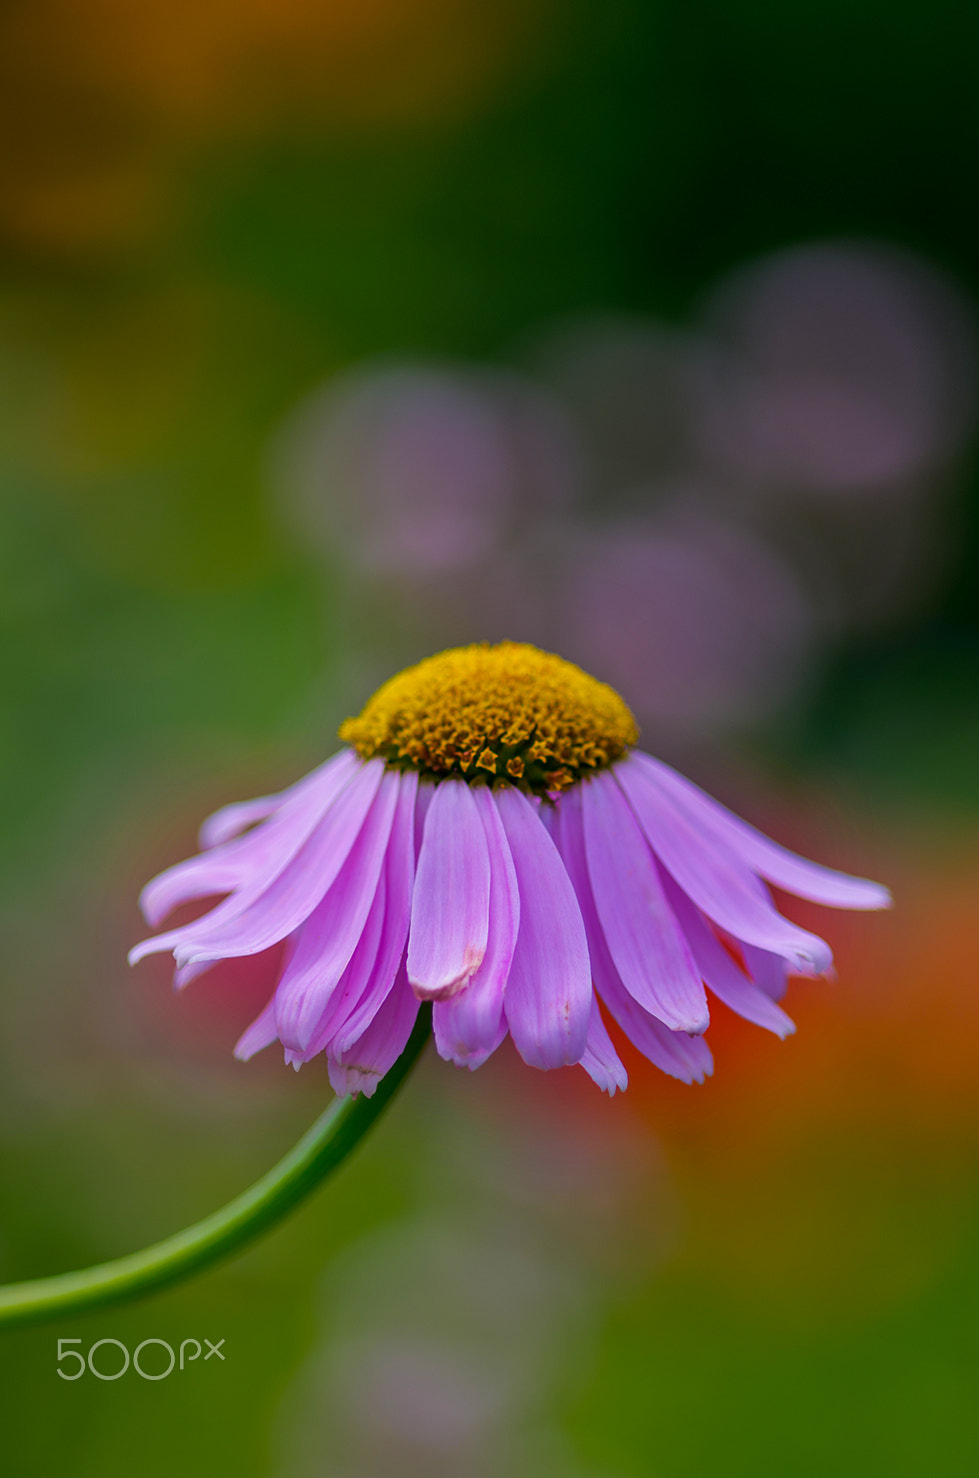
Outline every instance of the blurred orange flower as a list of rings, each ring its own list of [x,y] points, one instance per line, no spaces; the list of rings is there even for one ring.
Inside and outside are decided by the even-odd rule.
[[[173,0],[173,4],[134,6],[122,0],[37,0],[6,8],[0,22],[0,233],[22,252],[96,250],[137,241],[165,221],[174,173],[188,152],[212,142],[274,129],[380,128],[433,121],[479,104],[515,54],[519,55],[539,7],[481,6],[470,0]]]
[[[964,847],[950,864],[879,856],[859,859],[894,884],[895,911],[874,919],[837,918],[830,932],[841,983],[818,991],[807,981],[792,982],[786,1003],[798,1026],[797,1035],[784,1043],[749,1030],[722,1007],[715,1010],[709,1036],[719,1064],[715,1078],[701,1090],[684,1089],[628,1060],[633,1102],[663,1145],[682,1191],[687,1220],[680,1257],[702,1276],[706,1265],[728,1296],[760,1299],[777,1317],[814,1322],[872,1311],[911,1294],[945,1268],[967,1228],[979,1139],[979,993],[974,989],[975,901],[979,887],[979,856]],[[816,911],[793,902],[792,915],[805,925],[816,919]]]

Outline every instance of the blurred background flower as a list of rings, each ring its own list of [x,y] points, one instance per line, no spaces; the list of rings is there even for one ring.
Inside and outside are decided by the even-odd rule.
[[[19,1473],[332,1475],[548,1473],[568,1478],[745,1474],[976,1471],[977,1125],[974,967],[979,641],[976,413],[975,18],[958,5],[821,5],[819,13],[716,0],[692,13],[638,2],[481,6],[466,0],[120,6],[112,0],[39,0],[0,17],[0,784],[4,1007],[0,1023],[0,1271],[9,1279],[58,1270],[137,1247],[206,1212],[256,1177],[317,1114],[329,1088],[320,1069],[233,1063],[229,1049],[268,993],[259,971],[242,991],[218,970],[174,1001],[165,967],[128,975],[139,882],[190,850],[199,818],[223,802],[280,788],[326,756],[337,726],[390,671],[452,643],[511,636],[563,652],[623,689],[653,749],[807,856],[894,884],[894,915],[832,921],[840,984],[790,987],[794,1039],[770,1043],[717,1008],[711,1031],[723,1069],[702,1089],[666,1083],[627,1051],[631,1090],[611,1104],[567,1073],[539,1081],[504,1052],[475,1078],[432,1063],[335,1187],[231,1267],[145,1305],[7,1339],[2,1363],[7,1466]],[[53,1352],[58,1338],[225,1337],[228,1356],[156,1383],[58,1382]]]

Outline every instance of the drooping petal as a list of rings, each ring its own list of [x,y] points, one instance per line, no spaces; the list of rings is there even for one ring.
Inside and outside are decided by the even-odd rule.
[[[474,1069],[481,1065],[501,1043],[507,1031],[504,1010],[504,991],[509,974],[519,929],[520,901],[515,869],[501,818],[488,786],[472,791],[486,835],[490,866],[489,923],[486,956],[467,986],[452,998],[434,1003],[433,1022],[437,1050],[444,1059]]]
[[[419,999],[441,1000],[453,996],[465,986],[484,959],[488,940],[490,867],[486,836],[472,790],[464,780],[449,778],[437,787],[428,809],[413,891],[407,962],[408,978]]]
[[[741,951],[749,974],[756,985],[775,1002],[780,1001],[785,994],[787,986],[788,969],[784,960],[779,956],[746,944],[741,944]]]
[[[221,844],[201,842],[211,850],[170,867],[148,883],[140,895],[140,906],[150,926],[158,925],[174,908],[187,901],[242,890],[237,900],[226,900],[227,904],[236,903],[241,909],[258,896],[297,851],[352,778],[360,763],[353,752],[345,749],[281,796],[277,812],[252,832]],[[211,822],[237,808],[228,807],[211,818]],[[226,907],[224,917],[230,917],[234,909]]]
[[[563,794],[558,807],[559,818],[558,837],[559,847],[578,899],[585,925],[595,989],[621,1028],[641,1053],[664,1072],[685,1082],[702,1081],[713,1069],[711,1052],[702,1038],[671,1031],[638,1004],[626,989],[618,975],[598,919],[586,862],[580,787]]]
[[[241,1061],[246,1061],[277,1040],[277,1031],[275,1021],[274,996],[259,1015],[241,1036],[234,1049],[234,1056]]]
[[[378,947],[384,912],[373,908],[398,799],[400,774],[385,770],[368,814],[334,882],[298,930],[295,948],[276,989],[276,1020],[279,1037],[285,1047],[304,1055],[330,999],[357,948],[373,910],[373,938],[362,953],[360,962],[365,973],[369,972]]]
[[[401,775],[397,807],[393,821],[375,907],[380,903],[382,911],[382,927],[369,966],[366,953],[358,960],[359,946],[321,1020],[307,1055],[326,1049],[335,1057],[340,1057],[363,1035],[392,988],[403,960],[408,933],[414,866],[413,812],[417,787],[417,775],[411,771]]]
[[[583,922],[573,888],[556,847],[531,803],[518,790],[508,787],[494,795],[511,852],[520,898],[519,928],[504,999],[507,1022],[518,1052],[531,1066],[550,1068],[577,1063],[585,1051],[592,996],[588,951]]]
[[[580,1064],[600,1089],[613,1096],[617,1089],[624,1091],[628,1083],[627,1073],[617,1054],[602,1020],[597,1000],[593,997],[586,1048]]]
[[[435,793],[436,788],[432,780],[419,778],[415,806],[414,843],[414,857],[416,866],[421,850],[425,823],[428,811]]]
[[[665,1073],[687,1083],[700,1082],[713,1073],[713,1057],[703,1037],[668,1029],[659,1019],[643,1009],[613,974],[604,978],[600,991],[601,998],[625,1034],[645,1057]]]
[[[704,988],[685,939],[666,898],[654,857],[631,808],[611,775],[606,773],[581,784],[586,860],[598,918],[619,977],[640,1005],[655,1015],[670,1029],[701,1034],[708,1026],[709,1016]]]
[[[558,830],[558,807],[553,804],[545,806],[534,796],[532,802],[542,823],[552,838],[556,841]]]
[[[247,862],[239,857],[227,856],[217,851],[212,854],[198,855],[174,866],[151,881],[140,895],[139,906],[150,927],[156,927],[176,908],[186,902],[226,895],[241,887],[247,878]],[[256,866],[271,874],[276,864],[266,860],[273,850],[269,848],[265,858],[256,861]],[[130,963],[141,957],[131,952]]]
[[[733,1011],[757,1025],[773,1032],[781,1038],[794,1033],[795,1025],[785,1012],[741,970],[711,929],[705,918],[674,881],[664,873],[664,885],[677,918],[687,938],[696,964],[708,988]]]
[[[251,885],[195,922],[143,942],[129,955],[132,963],[150,953],[173,949],[178,966],[198,960],[242,956],[261,952],[296,929],[309,915],[337,877],[370,810],[385,770],[378,758],[360,766],[308,838],[278,875],[256,895]]]
[[[831,965],[832,953],[824,941],[781,917],[756,876],[713,834],[704,834],[663,790],[651,783],[646,770],[630,758],[615,767],[614,776],[635,813],[650,847],[684,892],[708,917],[741,940],[782,955],[801,974],[823,974]]]
[[[888,889],[873,881],[854,877],[809,861],[782,847],[742,820],[666,764],[640,751],[634,751],[629,761],[642,769],[649,780],[683,812],[691,824],[708,836],[718,840],[752,870],[772,884],[798,896],[825,905],[860,910],[872,910],[890,907],[892,900]]]
[[[234,1054],[240,1060],[245,1061],[278,1039],[275,1021],[275,992],[263,1010],[247,1029],[235,1046]],[[292,935],[286,940],[282,953],[280,972],[287,966],[295,946],[296,936]],[[200,973],[211,968],[215,962],[210,961],[197,966],[183,967],[187,972],[194,971]]]
[[[406,971],[402,967],[392,988],[363,1035],[346,1050],[340,1058],[328,1057],[328,1067],[331,1084],[338,1095],[363,1093],[368,1097],[372,1097],[380,1079],[389,1071],[404,1050],[416,1019],[420,1004],[408,982]]]
[[[259,797],[249,801],[226,805],[207,818],[202,824],[198,833],[198,840],[202,849],[208,850],[237,837],[251,825],[265,820],[282,805],[284,797],[283,792],[272,795]]]
[[[293,1066],[309,1061],[325,1049],[334,1036],[338,1022],[342,1021],[359,1000],[375,966],[383,929],[386,906],[386,887],[383,868],[363,929],[346,966],[332,989],[323,991],[324,1003],[307,1044],[301,1048],[285,1045],[285,1061]],[[298,933],[301,941],[303,933],[302,928]]]

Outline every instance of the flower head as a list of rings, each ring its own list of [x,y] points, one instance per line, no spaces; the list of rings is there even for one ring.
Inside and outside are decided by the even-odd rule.
[[[865,910],[889,905],[886,888],[809,863],[768,840],[666,765],[634,748],[638,734],[630,711],[614,691],[569,663],[524,644],[506,643],[451,649],[393,677],[340,732],[348,747],[282,794],[224,808],[203,824],[200,855],[165,871],[145,888],[140,902],[151,926],[187,900],[228,895],[202,918],[139,944],[129,958],[172,950],[180,987],[217,960],[257,954],[286,940],[285,958],[272,999],[235,1048],[242,1059],[279,1039],[295,1067],[324,1051],[335,1091],[370,1093],[404,1048],[422,1000],[431,1000],[437,1051],[458,1066],[480,1066],[509,1033],[525,1062],[544,1069],[579,1063],[610,1094],[627,1079],[604,1023],[600,1003],[642,1053],[667,1073],[689,1082],[710,1073],[707,990],[750,1021],[784,1036],[795,1028],[779,1005],[788,974],[819,975],[832,964],[826,943],[777,914],[766,882],[820,903]]]

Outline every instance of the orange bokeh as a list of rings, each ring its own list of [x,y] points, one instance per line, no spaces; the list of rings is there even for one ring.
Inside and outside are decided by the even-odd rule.
[[[172,204],[176,172],[194,149],[231,139],[282,130],[371,129],[422,124],[458,115],[481,103],[536,29],[540,6],[479,6],[471,0],[177,0],[168,6],[134,6],[121,0],[41,0],[7,8],[0,20],[0,202],[0,232],[15,247],[29,252],[95,250],[137,242],[162,225]]]
[[[979,996],[972,983],[979,858],[972,848],[941,864],[883,855],[867,871],[894,884],[896,909],[888,915],[838,914],[783,899],[784,910],[831,941],[837,961],[837,981],[792,981],[785,1003],[799,1030],[783,1044],[714,1004],[710,1033],[716,1076],[702,1088],[688,1089],[653,1072],[626,1047],[632,1105],[662,1144],[680,1190],[685,1217],[678,1267],[783,1322],[816,1326],[845,1317],[860,1319],[914,1296],[952,1263],[972,1216],[974,1165],[979,1145]]]
[[[779,897],[782,910],[832,943],[837,980],[792,980],[784,1003],[799,1030],[784,1042],[738,1018],[714,1000],[709,1035],[716,1072],[703,1086],[677,1083],[649,1065],[609,1023],[629,1075],[629,1090],[608,1104],[579,1070],[544,1075],[523,1070],[512,1053],[490,1066],[493,1090],[520,1105],[516,1113],[556,1119],[569,1136],[639,1136],[661,1152],[670,1190],[659,1176],[637,1178],[636,1236],[656,1239],[670,1226],[672,1276],[715,1297],[745,1303],[775,1324],[817,1329],[838,1320],[863,1319],[913,1297],[951,1265],[969,1228],[979,1142],[979,994],[971,983],[979,858],[973,844],[941,849],[913,837],[898,848],[872,847],[855,857],[819,827],[822,844],[799,846],[822,860],[884,880],[895,890],[895,909],[885,914],[843,913]],[[805,820],[767,817],[766,829],[786,840]]]
[[[688,1094],[659,1076],[636,1071],[633,1090],[664,1132],[708,1153],[712,1142],[753,1155],[778,1145],[805,1125],[845,1125],[857,1120],[938,1132],[961,1151],[979,1144],[979,1078],[975,1054],[979,1041],[979,993],[970,984],[974,969],[975,900],[979,889],[979,858],[968,850],[939,870],[899,861],[895,911],[881,916],[830,912],[782,896],[780,906],[803,925],[823,934],[833,944],[838,978],[835,982],[792,980],[785,1004],[798,1026],[797,1035],[781,1044],[715,1004],[710,1036],[716,1062],[716,1074],[707,1092]],[[894,877],[894,857],[881,857],[875,874]]]

